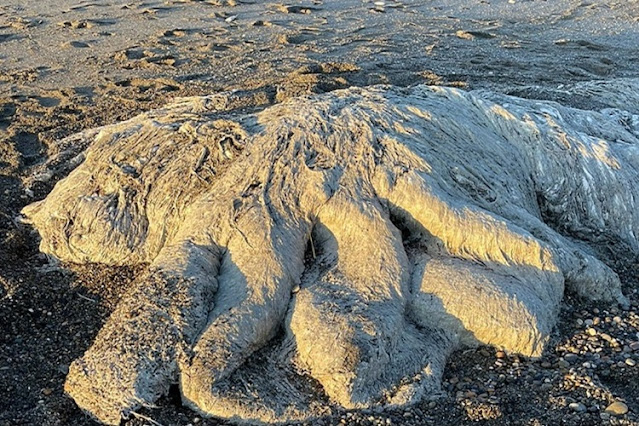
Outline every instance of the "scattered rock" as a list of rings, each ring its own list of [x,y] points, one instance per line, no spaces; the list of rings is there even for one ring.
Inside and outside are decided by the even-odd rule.
[[[624,415],[629,412],[628,406],[624,403],[620,401],[616,401],[608,406],[605,410],[606,413],[616,416],[620,416]]]
[[[565,360],[560,359],[558,362],[558,366],[561,368],[568,368],[570,367],[570,363]]]
[[[575,354],[571,353],[564,355],[564,359],[568,362],[572,364],[578,361],[578,356]]]
[[[587,410],[586,406],[585,405],[581,403],[574,402],[569,404],[569,408],[574,411],[580,413],[586,412]]]
[[[58,25],[63,27],[75,29],[92,28],[93,24],[89,21],[83,20],[75,20],[71,21],[64,21],[59,23]]]

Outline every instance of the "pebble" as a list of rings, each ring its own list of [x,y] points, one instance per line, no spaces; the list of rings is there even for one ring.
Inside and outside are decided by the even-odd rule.
[[[630,349],[634,351],[639,351],[639,342],[633,342],[629,344]]]
[[[628,411],[628,407],[625,403],[618,401],[616,401],[608,406],[605,410],[606,413],[611,414],[616,416],[620,416],[625,415]]]
[[[581,413],[587,411],[587,409],[585,405],[581,403],[574,402],[569,404],[569,408],[574,411],[577,412]]]
[[[569,354],[564,355],[564,359],[570,363],[574,363],[577,361],[578,357],[577,355],[572,353],[567,353]]]
[[[636,365],[636,361],[635,361],[631,358],[629,358],[625,360],[625,362],[627,365],[632,367]]]
[[[564,360],[559,360],[558,362],[558,366],[561,368],[568,368],[570,367],[570,363]]]
[[[600,336],[602,339],[607,341],[610,342],[613,340],[614,340],[610,335],[606,333],[602,333]]]
[[[594,328],[588,328],[587,330],[587,334],[591,336],[596,336],[597,332]]]

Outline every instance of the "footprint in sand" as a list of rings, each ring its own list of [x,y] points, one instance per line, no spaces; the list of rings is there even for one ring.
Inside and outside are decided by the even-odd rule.
[[[235,0],[206,0],[204,3],[214,6],[229,7],[234,7],[239,3]],[[181,2],[193,2],[198,0],[178,0]]]
[[[554,42],[555,45],[579,49],[581,48],[596,51],[604,51],[609,49],[606,46],[586,40],[577,39],[579,40],[563,39],[559,39]]]
[[[87,48],[91,46],[88,43],[80,41],[75,40],[73,41],[66,42],[62,44],[62,47],[67,48],[73,47],[74,48]]]
[[[160,35],[160,37],[182,37],[186,36],[189,31],[190,30],[182,29],[171,29],[173,30],[169,30],[163,31]]]
[[[0,34],[0,43],[6,42],[12,40],[23,38],[23,37],[13,33],[7,33],[3,34]]]
[[[19,18],[12,19],[8,26],[17,30],[24,30],[35,27],[44,23],[43,19],[35,19],[31,18],[17,17]]]
[[[278,4],[273,6],[275,10],[286,14],[290,14],[294,13],[301,14],[309,14],[315,11],[322,10],[317,7],[308,6],[294,5],[288,5]]]
[[[90,21],[84,20],[75,20],[71,21],[63,21],[58,23],[59,26],[66,28],[77,29],[91,28],[95,25]]]

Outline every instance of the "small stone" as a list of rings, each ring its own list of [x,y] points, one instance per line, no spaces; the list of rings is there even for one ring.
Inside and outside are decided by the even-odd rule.
[[[595,336],[597,335],[597,331],[593,328],[588,328],[586,332],[587,332],[587,334],[591,336]]]
[[[564,360],[559,360],[558,362],[558,366],[561,368],[568,368],[570,367],[570,363]]]
[[[541,363],[541,367],[544,368],[551,368],[552,366],[551,362],[545,361]]]
[[[497,351],[496,353],[496,357],[500,359],[505,358],[506,356],[505,352],[503,351]]]
[[[639,351],[639,342],[633,342],[629,344],[630,349],[634,351]]]
[[[612,415],[619,416],[625,415],[628,411],[628,406],[624,403],[620,401],[616,401],[608,406],[605,410],[605,412]]]
[[[45,388],[42,390],[42,394],[46,396],[50,396],[53,392],[53,389],[49,388]]]
[[[569,408],[574,411],[580,413],[586,412],[587,410],[586,406],[585,405],[581,403],[574,402],[570,404],[569,403]]]
[[[613,340],[614,340],[609,334],[603,333],[600,335],[603,340],[610,342]]]
[[[565,354],[563,358],[570,363],[574,363],[578,360],[578,356],[577,355],[572,353]]]
[[[588,319],[584,321],[584,324],[589,327],[593,325],[593,321],[592,319]]]
[[[631,358],[629,358],[625,360],[625,362],[627,365],[632,367],[636,365],[636,361]]]

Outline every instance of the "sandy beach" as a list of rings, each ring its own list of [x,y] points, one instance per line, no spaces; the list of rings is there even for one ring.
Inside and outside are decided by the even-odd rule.
[[[69,364],[86,350],[129,284],[145,267],[107,267],[100,265],[54,265],[38,250],[38,235],[15,220],[23,206],[47,196],[56,181],[25,185],[32,172],[60,148],[56,141],[85,129],[115,123],[183,97],[234,90],[245,93],[242,109],[251,112],[299,95],[327,92],[352,86],[433,84],[468,89],[485,89],[526,98],[553,100],[576,108],[597,110],[597,99],[567,95],[567,88],[584,81],[639,77],[639,1],[531,0],[365,0],[277,2],[245,0],[86,1],[56,0],[33,2],[3,0],[0,4],[0,425],[96,425],[62,391]],[[558,425],[639,424],[639,278],[639,264],[614,263],[610,265],[619,275],[631,306],[589,305],[568,296],[562,304],[561,320],[548,350],[541,359],[529,360],[485,347],[460,351],[450,358],[444,377],[445,396],[435,401],[425,401],[412,408],[379,413],[335,412],[311,424],[414,425],[488,424],[493,425]],[[154,407],[146,408],[123,425],[211,425],[235,423],[205,418],[183,406],[175,388]],[[625,412],[608,409],[614,402],[623,402]]]

